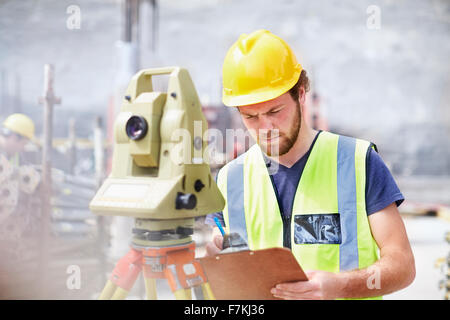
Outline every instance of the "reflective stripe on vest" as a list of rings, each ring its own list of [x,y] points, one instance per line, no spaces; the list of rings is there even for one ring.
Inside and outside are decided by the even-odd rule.
[[[357,231],[357,218],[355,168],[355,153],[356,139],[339,135],[337,155],[337,181],[338,209],[340,216],[341,226],[342,242],[340,246],[339,256],[340,271],[344,271],[358,268],[358,254]]]
[[[229,220],[229,230],[239,233],[244,240],[248,243],[248,237],[246,228],[246,224],[244,206],[244,194],[243,190],[244,182],[244,170],[243,166],[244,158],[245,154],[242,154],[231,163],[228,169],[227,180],[227,199],[231,199],[227,201],[228,207],[228,212],[233,215]]]

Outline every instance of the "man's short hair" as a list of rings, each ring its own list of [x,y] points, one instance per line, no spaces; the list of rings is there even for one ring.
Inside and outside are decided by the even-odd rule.
[[[309,91],[310,87],[309,78],[308,78],[306,70],[302,70],[302,71],[299,78],[297,82],[289,91],[289,93],[294,101],[298,101],[299,95],[299,88],[302,87],[304,88],[305,92],[305,93]]]

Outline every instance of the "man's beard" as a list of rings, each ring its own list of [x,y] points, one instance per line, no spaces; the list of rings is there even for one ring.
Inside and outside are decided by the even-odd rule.
[[[279,129],[273,130],[262,136],[269,138],[273,135],[277,136],[277,133],[279,136],[276,143],[270,143],[261,142],[265,139],[259,139],[259,144],[263,151],[269,156],[281,156],[289,152],[295,143],[298,137],[301,127],[301,114],[299,101],[295,104],[297,105],[294,123],[291,128],[293,128],[287,134],[283,134]]]

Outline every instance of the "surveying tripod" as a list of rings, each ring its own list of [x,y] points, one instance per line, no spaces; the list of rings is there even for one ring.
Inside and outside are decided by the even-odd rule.
[[[142,227],[133,229],[134,237],[129,252],[118,261],[99,298],[100,300],[113,299],[125,299],[132,288],[139,274],[143,271],[146,295],[146,299],[153,300],[157,299],[156,284],[156,279],[166,279],[176,299],[183,300],[192,300],[191,287],[195,290],[195,297],[209,300],[214,298],[201,264],[195,258],[195,243],[190,236],[192,229],[188,227],[179,227],[175,229],[160,231],[152,231],[145,227],[153,223],[148,219],[136,219],[136,225]]]

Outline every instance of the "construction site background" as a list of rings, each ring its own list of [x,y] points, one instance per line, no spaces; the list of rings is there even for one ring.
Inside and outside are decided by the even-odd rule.
[[[96,0],[24,1],[2,0],[0,4],[0,121],[12,113],[22,112],[33,118],[38,139],[43,137],[43,106],[37,102],[44,89],[44,64],[54,65],[54,91],[62,100],[53,110],[52,176],[54,188],[51,219],[50,268],[51,280],[44,296],[53,299],[91,299],[97,296],[116,259],[127,247],[126,220],[121,220],[122,230],[112,218],[101,220],[107,231],[107,242],[99,243],[99,219],[88,211],[88,203],[111,164],[112,125],[126,86],[134,72],[143,68],[179,65],[189,70],[199,95],[210,127],[224,131],[228,128],[243,128],[236,110],[224,107],[221,101],[221,67],[226,51],[240,34],[264,28],[282,37],[291,45],[309,76],[312,86],[307,102],[309,123],[319,128],[372,141],[395,177],[406,199],[400,208],[416,259],[417,275],[413,285],[389,296],[385,299],[441,299],[445,296],[438,283],[445,279],[445,263],[436,266],[436,261],[450,254],[444,234],[450,230],[450,66],[450,3],[446,1],[354,1],[321,1],[211,0],[207,1],[157,0]],[[13,273],[0,272],[0,299],[43,298],[42,291],[31,270],[37,254],[30,249],[35,241],[17,229],[16,236],[29,244],[13,250],[20,264]],[[105,140],[104,166],[96,167],[93,141],[100,131]],[[195,237],[201,256],[210,232],[198,218]],[[78,266],[82,273],[81,288],[68,288],[69,266]],[[39,146],[28,144],[25,158],[29,163],[40,164],[42,155]],[[232,158],[246,149],[237,144],[226,157]],[[142,285],[133,291],[132,297],[141,298],[144,290]],[[155,90],[164,90],[165,83],[163,78],[155,84]],[[215,174],[223,163],[216,163],[212,169]],[[3,231],[15,227],[3,225]]]

